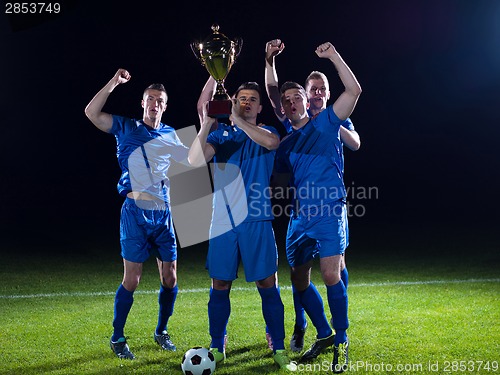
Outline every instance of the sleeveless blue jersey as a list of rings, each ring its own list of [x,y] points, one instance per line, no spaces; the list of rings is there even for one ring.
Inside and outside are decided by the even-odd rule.
[[[187,159],[189,149],[183,145],[172,127],[162,123],[159,129],[155,129],[147,125],[141,120],[136,120],[120,116],[113,115],[113,122],[111,133],[115,136],[117,144],[117,157],[122,173],[117,186],[118,192],[125,197],[130,191],[146,192],[160,199],[169,205],[170,201],[168,172],[171,157],[177,161],[182,161]]]

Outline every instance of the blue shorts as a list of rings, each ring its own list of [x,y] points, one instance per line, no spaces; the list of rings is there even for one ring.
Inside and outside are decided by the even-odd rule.
[[[121,253],[123,258],[131,262],[142,263],[146,261],[152,254],[162,261],[171,262],[177,259],[177,248],[175,235],[171,213],[169,209],[165,210],[165,206],[152,201],[141,201],[138,204],[133,198],[126,198],[121,210],[120,230]]]
[[[286,242],[286,249],[287,259],[291,267],[301,266],[319,255],[320,258],[343,254],[348,245],[348,228],[346,203],[341,200],[311,209],[302,211],[297,214],[292,214],[289,223]]]
[[[229,226],[225,232],[220,225],[212,224],[211,231],[215,231],[222,234],[209,240],[209,246],[207,260],[207,267],[210,277],[214,279],[226,281],[233,281],[238,277],[237,273],[240,260],[242,261],[246,280],[248,282],[262,280],[274,274],[277,270],[278,254],[272,225],[272,221],[264,221],[246,222],[242,223],[236,227]]]

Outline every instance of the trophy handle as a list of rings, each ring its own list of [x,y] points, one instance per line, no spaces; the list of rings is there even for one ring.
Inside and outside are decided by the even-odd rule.
[[[243,44],[243,39],[241,38],[235,38],[233,41],[233,42],[235,49],[235,54],[234,59],[236,59],[239,55],[241,51]]]
[[[200,62],[203,66],[204,65],[204,61],[202,57],[200,47],[199,49],[200,43],[192,42],[190,45],[191,49],[196,57]]]

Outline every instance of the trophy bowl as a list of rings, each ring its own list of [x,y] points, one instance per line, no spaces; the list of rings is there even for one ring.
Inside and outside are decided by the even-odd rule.
[[[241,38],[230,39],[223,34],[219,32],[219,26],[215,23],[212,27],[213,33],[201,42],[195,42],[191,43],[191,48],[196,57],[207,70],[209,74],[213,77],[217,84],[212,100],[208,104],[208,116],[216,118],[221,118],[228,117],[231,113],[231,100],[224,86],[225,79],[239,54],[243,43]]]

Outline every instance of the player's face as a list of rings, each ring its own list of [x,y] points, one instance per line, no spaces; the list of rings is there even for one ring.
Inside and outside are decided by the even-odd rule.
[[[327,83],[322,79],[310,79],[306,87],[306,91],[310,104],[311,111],[318,110],[320,111],[326,108],[327,101],[330,96],[330,92],[328,87],[328,83]]]
[[[285,91],[282,96],[282,105],[283,111],[286,117],[292,122],[300,120],[308,116],[307,111],[309,104],[305,95],[302,90],[294,88]]]
[[[153,122],[160,120],[167,106],[167,97],[165,92],[152,89],[148,89],[144,95],[142,102],[142,106],[144,110],[143,117],[144,115],[144,119],[148,119]]]
[[[259,93],[255,90],[251,90],[243,89],[238,92],[237,98],[236,98],[239,105],[239,115],[246,120],[251,119],[256,119],[257,115],[261,112],[262,108],[260,102]]]

